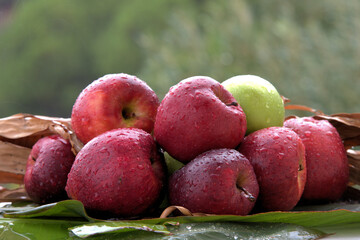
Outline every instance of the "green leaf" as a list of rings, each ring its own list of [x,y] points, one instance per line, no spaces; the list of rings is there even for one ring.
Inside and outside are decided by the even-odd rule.
[[[109,236],[105,239],[149,239],[147,240],[156,239],[189,239],[198,240],[221,239],[268,239],[272,238],[279,239],[317,239],[326,235],[324,232],[291,224],[277,223],[233,223],[229,222],[213,223],[203,222],[205,223],[186,223],[174,226],[168,226],[169,232],[170,234],[156,234],[153,232],[136,231],[118,232],[109,232],[105,235],[91,235],[90,240],[91,239],[103,239],[102,237]],[[73,229],[80,230],[86,226],[85,224],[84,226],[80,226]],[[101,233],[101,231],[97,231],[93,232],[91,228],[86,232]],[[104,223],[94,223],[90,226],[102,225]],[[90,235],[76,235],[80,237],[86,237]]]
[[[155,225],[138,223],[122,221],[114,221],[110,222],[101,222],[86,224],[79,226],[74,227],[70,229],[74,235],[83,238],[97,234],[113,232],[127,232],[137,230],[148,231],[156,233],[160,233],[169,235],[171,233],[167,229],[165,225]],[[175,225],[177,223],[166,223]]]
[[[253,222],[257,223],[261,222],[276,223],[286,223],[295,224],[307,227],[313,227],[335,225],[339,224],[358,223],[360,222],[360,212],[355,212],[347,210],[340,209],[338,210],[325,211],[293,212],[272,212],[262,213],[251,215],[245,216],[225,215],[207,216],[185,217],[177,217],[167,218],[168,221],[177,221],[181,223],[204,222]],[[149,219],[147,220],[139,220],[142,222],[147,223],[158,224],[164,221],[164,219]]]
[[[44,239],[61,240],[69,238],[69,228],[85,222],[64,220],[60,220],[52,219],[54,220],[36,219],[14,219],[0,218],[0,239],[22,240],[35,239]]]
[[[13,190],[17,189],[21,187],[21,185],[14,183],[0,183],[0,190],[2,186],[4,189]]]
[[[337,203],[335,204],[313,206],[307,206],[312,211],[302,211],[299,206],[297,211],[285,212],[267,212],[254,214],[245,216],[227,215],[197,216],[185,216],[162,218],[155,218],[136,220],[132,220],[130,222],[152,224],[163,224],[168,221],[184,223],[203,222],[269,222],[288,223],[311,227],[323,226],[349,223],[360,222],[360,204]],[[80,201],[72,200],[67,200],[36,207],[29,210],[14,212],[6,212],[6,208],[0,208],[0,210],[5,212],[4,217],[11,218],[50,218],[71,218],[85,220],[92,222],[98,222],[102,220],[91,217],[87,214],[83,205]]]
[[[47,204],[40,206],[32,208],[27,208],[26,210],[18,209],[21,211],[13,211],[17,209],[12,207],[10,212],[7,208],[0,208],[0,213],[1,211],[5,212],[4,217],[11,218],[32,218],[39,217],[46,218],[44,217],[59,218],[78,218],[92,222],[99,221],[99,220],[88,216],[83,205],[80,201],[74,200],[66,200],[58,202]]]
[[[269,212],[259,213],[245,216],[227,215],[196,216],[191,216],[171,217],[164,219],[157,218],[140,220],[134,220],[154,224],[159,224],[165,221],[177,221],[181,223],[206,222],[253,222],[284,223],[295,224],[307,227],[315,227],[336,225],[341,224],[360,223],[360,204],[339,204],[329,205],[326,211],[316,210],[322,206],[313,206],[311,211]]]
[[[54,228],[55,223],[60,223],[62,234],[72,232],[73,236],[77,238],[102,239],[108,239],[100,236],[107,236],[129,239],[128,236],[135,238],[152,239],[167,239],[167,234],[171,231],[173,239],[209,239],[211,235],[216,238],[221,238],[226,239],[226,235],[244,237],[240,233],[246,232],[247,228],[251,232],[258,231],[260,240],[268,234],[282,234],[278,236],[286,238],[286,234],[303,235],[312,237],[318,234],[331,233],[332,226],[342,226],[345,228],[354,224],[360,227],[360,204],[338,203],[323,205],[306,206],[298,207],[293,211],[289,212],[267,212],[254,214],[245,216],[227,215],[192,216],[182,216],[163,218],[154,218],[122,221],[118,220],[114,221],[96,219],[89,216],[86,212],[82,203],[75,200],[66,200],[59,202],[31,208],[31,206],[27,206],[24,211],[14,211],[18,207],[10,207],[9,211],[5,207],[0,210],[5,212],[5,217],[0,224],[1,234],[11,235],[24,234],[23,228],[14,229],[19,225],[25,225],[28,232],[33,231],[29,224],[35,223],[39,225],[32,225],[35,232],[38,232],[37,227],[42,224],[44,228]],[[171,224],[179,223],[181,226],[165,226]],[[20,204],[19,210],[24,207]],[[273,233],[267,232],[273,229]],[[70,219],[70,222],[63,219]],[[9,221],[12,223],[10,228]],[[356,234],[360,234],[359,230]]]
[[[184,165],[184,164],[170,156],[166,151],[164,154],[165,161],[167,168],[168,176],[172,175],[175,171],[183,167]]]
[[[226,222],[224,223],[196,223],[182,224],[177,227],[169,227],[172,233],[179,239],[250,239],[291,239],[315,239],[325,235],[323,232],[291,224],[275,223],[236,223]],[[171,239],[164,235],[163,239]]]
[[[322,231],[328,234],[335,235],[333,236],[337,239],[358,239],[360,235],[360,223],[352,223],[350,224],[343,224],[328,226],[317,227],[317,229]]]
[[[343,209],[350,210],[348,211],[360,212],[360,204],[356,203],[342,202],[334,202],[336,203],[322,204],[314,205],[310,205],[296,206],[293,211],[327,211]]]
[[[29,201],[20,201],[16,202],[4,202],[0,203],[0,214],[4,213],[5,212],[13,212],[30,210],[34,209],[34,208],[39,206],[39,205],[33,202]]]
[[[110,239],[200,239],[247,239],[251,238],[262,239],[276,238],[281,239],[316,239],[326,235],[323,232],[291,224],[275,223],[199,223],[186,223],[176,226],[168,226],[168,232],[165,226],[161,225],[153,226],[153,229],[147,229],[148,225],[144,225],[119,221],[115,222],[102,222],[86,224],[77,222],[72,221],[60,220],[28,219],[0,219],[0,239],[24,240],[33,239],[50,239],[54,240],[67,239],[80,239],[84,238],[97,240]],[[140,228],[132,228],[137,225]],[[146,231],[135,231],[140,229]],[[67,230],[70,229],[72,233]]]

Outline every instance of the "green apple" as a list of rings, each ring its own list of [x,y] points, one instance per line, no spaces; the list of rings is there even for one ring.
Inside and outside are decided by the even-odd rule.
[[[284,103],[276,88],[268,81],[258,76],[252,75],[239,75],[228,79],[221,84],[231,93],[241,106],[245,113],[247,121],[247,130],[246,135],[257,130],[273,126],[283,126],[284,118],[285,114]]]

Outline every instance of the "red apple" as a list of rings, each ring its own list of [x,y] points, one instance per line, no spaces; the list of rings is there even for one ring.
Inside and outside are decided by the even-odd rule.
[[[291,210],[299,201],[303,192],[306,180],[306,173],[305,150],[304,146],[299,136],[293,130],[283,127],[270,127],[253,132],[248,135],[241,144],[238,150],[248,158],[254,168],[260,188],[259,199],[259,203],[262,208],[270,211],[275,210],[284,211]]]
[[[75,157],[71,149],[71,145],[68,141],[57,135],[43,137],[35,143],[28,158],[24,180],[25,189],[29,197],[35,202],[41,204],[65,199],[67,198],[65,188],[68,174],[74,161]]]
[[[253,168],[248,160],[244,156],[234,149],[214,149],[206,152],[198,156],[193,160],[182,168],[178,170],[170,177],[169,184],[169,199],[171,204],[185,207],[192,212],[196,212],[216,214],[225,214],[246,215],[251,211],[255,204],[259,192],[259,188]]]
[[[337,130],[326,120],[317,120],[311,117],[304,117],[302,118],[292,118],[285,121],[284,126],[288,127],[295,131],[300,137],[305,145],[307,168],[307,180],[302,198],[309,200],[336,200],[340,198],[346,189],[349,176],[348,160],[344,146]]]
[[[132,128],[121,128],[108,131],[94,138],[85,145],[77,155],[68,177],[66,188],[69,197],[81,201],[88,210],[112,215],[132,217],[142,214],[155,204],[159,198],[164,183],[165,173],[163,153],[158,148],[152,136],[148,133],[140,129]]]
[[[154,135],[158,143],[174,158],[184,163],[188,162],[200,154],[211,149],[222,148],[235,148],[242,140],[246,131],[246,118],[242,109],[231,94],[218,82],[210,77],[200,76],[196,76],[185,79],[171,88],[160,104],[156,118],[154,129]]]
[[[130,127],[139,128],[151,133],[153,130],[156,113],[159,103],[159,99],[153,90],[143,81],[134,76],[121,73],[122,74],[109,74],[102,77],[92,83],[83,90],[78,97],[72,109],[71,123],[77,137],[84,143],[86,143],[97,135],[112,129]]]

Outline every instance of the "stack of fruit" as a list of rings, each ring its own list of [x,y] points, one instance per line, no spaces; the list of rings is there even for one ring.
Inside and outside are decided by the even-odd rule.
[[[71,119],[72,128],[76,135],[85,145],[76,155],[72,154],[70,143],[58,136],[49,136],[41,139],[34,145],[29,157],[25,177],[25,188],[30,198],[39,204],[63,199],[67,197],[81,201],[88,210],[119,217],[135,217],[147,214],[157,208],[167,198],[170,205],[182,206],[194,213],[247,215],[256,209],[263,211],[287,211],[293,209],[301,199],[315,201],[334,201],[342,196],[347,186],[349,174],[348,162],[343,143],[336,129],[327,120],[317,120],[311,117],[285,119],[284,101],[271,83],[259,77],[250,75],[236,76],[221,83],[209,77],[201,76],[187,78],[171,88],[161,102],[153,90],[143,81],[134,76],[123,74],[108,74],[93,82],[81,92],[73,107]],[[183,166],[173,173],[166,171],[175,160],[181,162]],[[165,162],[164,154],[169,157]]]

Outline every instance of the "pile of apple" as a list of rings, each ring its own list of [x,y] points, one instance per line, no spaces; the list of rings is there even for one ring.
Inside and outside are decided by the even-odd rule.
[[[134,76],[123,74],[108,74],[91,83],[81,92],[72,109],[71,124],[76,135],[85,145],[76,156],[71,152],[71,144],[57,135],[44,137],[35,144],[28,159],[24,183],[29,197],[36,202],[43,203],[60,200],[67,197],[81,201],[87,210],[125,217],[141,216],[158,207],[165,196],[171,205],[183,206],[192,212],[245,215],[251,213],[255,206],[264,211],[287,211],[293,209],[301,200],[334,201],[342,196],[347,186],[349,174],[348,162],[342,141],[336,129],[326,120],[319,120],[309,117],[284,119],[284,104],[282,98],[271,83],[259,77],[250,75],[236,76],[221,83],[209,77],[197,76],[183,80],[171,88],[161,102],[153,90],[143,81]],[[174,160],[182,162],[183,166],[169,175],[164,156],[165,152]]]

